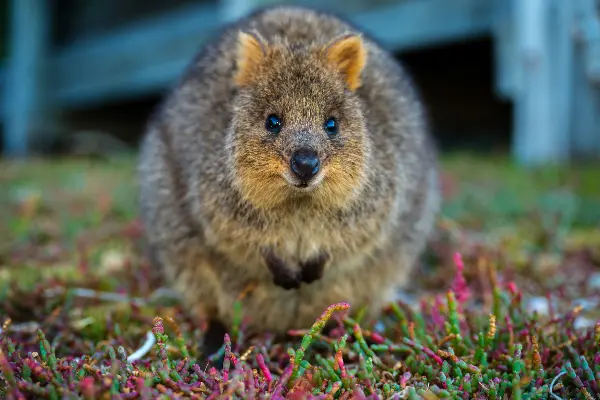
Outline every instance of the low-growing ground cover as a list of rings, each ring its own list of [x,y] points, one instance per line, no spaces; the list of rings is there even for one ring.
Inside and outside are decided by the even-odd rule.
[[[198,349],[205,327],[196,325],[154,273],[143,256],[140,226],[136,219],[136,183],[132,159],[104,161],[65,160],[0,163],[0,393],[1,398],[283,398],[457,398],[461,399],[542,398],[600,398],[600,272],[600,169],[598,165],[525,171],[500,158],[459,155],[443,159],[445,201],[437,232],[414,279],[415,285],[386,309],[380,322],[373,327],[363,323],[360,310],[349,309],[345,303],[330,305],[312,327],[291,333],[284,343],[269,335],[247,337],[243,326],[249,317],[239,301],[239,322],[226,336],[225,345],[213,358],[225,356],[223,369],[207,368]],[[335,327],[325,335],[320,329],[328,318]]]

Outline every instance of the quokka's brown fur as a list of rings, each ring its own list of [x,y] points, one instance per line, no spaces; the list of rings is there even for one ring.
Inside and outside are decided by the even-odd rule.
[[[292,328],[307,328],[328,305],[345,300],[355,309],[365,305],[373,318],[406,280],[430,234],[439,205],[436,153],[428,132],[424,110],[408,76],[394,58],[357,29],[335,16],[297,7],[276,7],[262,10],[227,27],[201,51],[149,122],[140,155],[141,213],[149,245],[168,282],[183,295],[186,304],[195,316],[231,324],[234,301],[243,297],[243,313],[249,318],[251,331],[283,332]],[[320,162],[320,171],[309,181],[299,180],[290,167],[294,153],[302,149],[310,149]],[[281,129],[277,134],[267,130],[265,121],[271,114],[280,117]],[[329,136],[323,124],[332,116],[340,129]]]

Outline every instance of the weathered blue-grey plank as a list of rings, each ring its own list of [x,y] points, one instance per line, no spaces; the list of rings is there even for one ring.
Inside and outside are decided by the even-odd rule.
[[[199,4],[190,6],[153,18],[133,23],[124,28],[102,37],[79,41],[63,51],[53,59],[51,67],[54,72],[54,87],[57,100],[62,104],[69,107],[84,105],[92,101],[97,101],[109,98],[113,99],[125,96],[135,96],[162,89],[173,82],[202,42],[209,31],[218,27],[222,23],[216,4]]]
[[[573,133],[573,102],[574,98],[573,87],[574,64],[575,60],[573,33],[573,28],[575,21],[573,2],[561,0],[549,0],[550,23],[548,35],[549,39],[550,63],[550,94],[551,108],[550,123],[554,129],[553,136],[548,136],[548,140],[552,140],[552,146],[558,148],[553,152],[559,155],[555,161],[565,161],[570,158],[572,152],[571,143],[571,137]]]
[[[270,2],[267,0],[219,0],[220,6],[220,17],[222,21],[234,21],[252,11],[253,8]]]
[[[349,18],[368,31],[390,49],[401,51],[436,44],[490,34],[493,26],[496,0],[419,0],[417,1],[403,1],[379,7],[375,10],[358,13]]]
[[[581,158],[600,157],[600,90],[590,85],[590,81],[586,76],[584,72],[584,67],[583,58],[579,57],[576,61],[574,65],[578,72],[574,76],[574,87],[573,102],[571,105],[573,116],[571,144],[574,157]]]
[[[585,69],[587,77],[596,85],[600,85],[600,1],[596,0],[576,0],[576,6],[580,23],[578,27],[579,34],[585,43]]]
[[[44,107],[44,60],[48,36],[49,18],[49,2],[36,0],[13,0],[9,3],[11,8],[10,19],[10,33],[9,52],[11,56],[6,65],[3,93],[5,106],[4,137],[4,153],[14,156],[26,155],[34,132],[38,134],[43,131],[44,116],[46,111]]]
[[[565,84],[559,80],[570,78],[557,75],[553,69],[553,63],[560,62],[552,48],[557,44],[555,39],[565,33],[556,31],[558,24],[552,23],[552,9],[550,0],[530,0],[516,2],[515,14],[517,41],[517,64],[520,69],[518,89],[515,98],[515,114],[513,140],[513,156],[521,163],[529,165],[551,162],[562,162],[569,158],[569,130],[565,128],[563,113],[556,108],[560,104],[555,100],[555,96],[565,96],[561,89]]]
[[[574,28],[576,43],[576,56],[573,73],[573,83],[574,87],[573,102],[571,106],[573,117],[571,143],[574,156],[579,157],[600,157],[600,16],[597,3],[593,0],[573,0],[573,6],[577,23]]]
[[[519,69],[516,64],[517,54],[517,42],[515,24],[515,3],[520,0],[505,0],[503,1],[495,2],[495,16],[493,29],[494,63],[495,70],[494,81],[494,85],[496,94],[503,99],[512,100],[518,90],[519,76],[518,78]]]

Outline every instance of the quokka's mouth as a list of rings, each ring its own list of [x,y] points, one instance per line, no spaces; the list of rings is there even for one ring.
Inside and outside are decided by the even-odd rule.
[[[298,186],[293,186],[293,191],[300,194],[309,194],[313,192],[317,189],[317,186],[303,185],[296,185]]]
[[[309,193],[317,189],[320,185],[324,177],[323,173],[319,173],[313,178],[308,181],[302,181],[298,179],[294,176],[290,174],[285,174],[284,178],[292,190],[296,192],[303,193]]]

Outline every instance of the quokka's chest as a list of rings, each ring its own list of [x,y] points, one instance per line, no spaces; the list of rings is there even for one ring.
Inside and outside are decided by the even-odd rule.
[[[280,218],[275,222],[251,226],[246,222],[228,218],[220,219],[207,226],[206,233],[207,242],[239,263],[260,262],[260,250],[264,248],[272,249],[277,255],[289,261],[300,262],[312,259],[325,251],[332,261],[350,258],[355,254],[368,252],[384,240],[386,228],[382,221],[372,218],[358,219],[350,221],[336,218],[316,217],[304,214]]]

